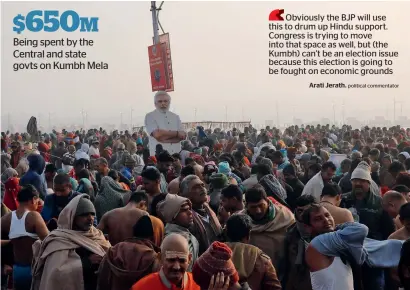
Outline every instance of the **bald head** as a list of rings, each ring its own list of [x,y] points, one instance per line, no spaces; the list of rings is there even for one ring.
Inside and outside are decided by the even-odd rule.
[[[390,202],[395,201],[400,202],[401,200],[404,204],[406,201],[404,195],[396,191],[392,190],[391,190],[387,192],[383,195],[383,201],[386,202]]]
[[[383,209],[391,216],[389,217],[396,218],[399,213],[400,207],[407,202],[405,196],[399,192],[390,190],[384,194],[382,202]]]
[[[165,276],[171,283],[176,285],[181,288],[184,275],[188,268],[188,267],[192,260],[192,256],[189,252],[188,240],[184,236],[177,234],[171,234],[165,237],[161,245],[161,251],[160,256],[161,258],[162,270]]]
[[[166,256],[166,252],[171,252],[169,251],[184,253],[189,254],[189,249],[188,242],[186,238],[179,234],[170,234],[165,237],[161,245],[161,253],[164,253]]]

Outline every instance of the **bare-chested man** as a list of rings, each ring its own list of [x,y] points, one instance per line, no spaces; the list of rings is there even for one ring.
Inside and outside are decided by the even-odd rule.
[[[152,202],[156,196],[161,195],[161,175],[160,171],[156,168],[151,166],[148,166],[141,174],[143,185],[141,189],[145,191],[148,195],[148,211],[151,215],[152,214],[152,210],[151,205]],[[166,185],[165,187],[165,192],[166,190]]]
[[[399,214],[400,209],[403,205],[407,203],[405,196],[400,193],[396,191],[390,190],[383,195],[383,200],[382,202],[383,208],[390,216],[390,217],[394,219],[394,222],[397,230],[403,227],[403,225],[400,219]]]
[[[168,193],[175,194],[179,194],[180,184],[185,177],[189,175],[194,175],[195,173],[195,171],[193,167],[189,165],[182,168],[182,169],[179,177],[176,178],[171,181],[168,186]]]
[[[345,223],[346,222],[354,222],[353,215],[348,209],[340,208],[341,199],[342,191],[340,187],[336,184],[325,184],[321,196],[321,200],[320,204],[326,208],[332,216],[336,225]]]
[[[47,236],[49,232],[45,223],[40,214],[36,211],[38,206],[39,194],[35,187],[28,185],[20,190],[17,195],[17,199],[19,203],[17,210],[9,213],[1,218],[1,225],[2,237],[7,236],[13,246],[14,258],[13,275],[14,285],[14,289],[19,290],[30,289],[32,277],[31,274],[31,265],[33,256],[32,246],[37,239],[43,240]]]
[[[108,212],[103,215],[99,224],[98,225],[98,229],[102,231],[108,235],[108,239],[112,246],[124,241],[129,238],[133,238],[133,227],[137,221],[143,216],[149,214],[145,211],[138,208],[141,207],[140,203],[145,201],[142,201],[141,196],[145,194],[145,192],[138,192],[138,191],[131,194],[128,204],[124,207],[115,209]]]

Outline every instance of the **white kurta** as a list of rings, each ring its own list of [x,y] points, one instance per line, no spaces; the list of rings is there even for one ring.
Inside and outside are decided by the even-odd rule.
[[[324,187],[324,183],[320,172],[319,171],[316,175],[311,178],[305,186],[303,190],[302,195],[311,195],[315,198],[316,202],[320,202],[322,191]]]
[[[173,131],[181,131],[183,130],[181,121],[179,116],[172,112],[168,111],[164,113],[158,110],[155,110],[145,115],[145,128],[148,134],[149,138],[149,147],[151,156],[155,156],[156,145],[160,143],[163,147],[163,149],[168,151],[170,154],[177,153],[181,152],[181,142],[173,143],[163,143],[159,142],[151,135],[154,130],[159,129]]]

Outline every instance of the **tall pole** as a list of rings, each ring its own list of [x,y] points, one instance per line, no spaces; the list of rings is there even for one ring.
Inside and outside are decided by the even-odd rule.
[[[393,110],[394,108],[393,117],[393,125],[395,125],[396,121],[396,100],[394,96],[394,106]]]
[[[85,129],[85,113],[83,108],[81,112],[82,116],[82,125],[84,131]]]
[[[194,122],[196,122],[197,118],[197,108],[195,108],[194,111]]]
[[[133,128],[133,108],[131,108],[131,113],[130,117],[131,125],[131,129],[130,130],[132,134]]]
[[[156,1],[151,1],[151,8],[152,16],[153,28],[154,40],[154,44],[158,44],[159,42],[158,26],[157,11],[156,5]]]
[[[401,103],[400,109],[401,113],[400,112],[402,118],[403,116],[403,100]]]
[[[120,112],[120,131],[122,129],[123,123],[123,114],[124,113]]]

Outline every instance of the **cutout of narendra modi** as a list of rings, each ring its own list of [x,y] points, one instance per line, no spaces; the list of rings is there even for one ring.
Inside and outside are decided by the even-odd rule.
[[[183,130],[180,118],[177,114],[169,111],[171,100],[170,95],[164,91],[157,91],[154,97],[155,110],[145,115],[145,128],[149,137],[149,144],[150,156],[155,156],[155,151],[157,144],[162,144],[163,150],[167,150],[170,154],[179,153],[181,150],[181,144],[180,142],[186,138],[186,134]]]

